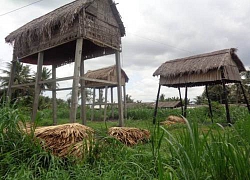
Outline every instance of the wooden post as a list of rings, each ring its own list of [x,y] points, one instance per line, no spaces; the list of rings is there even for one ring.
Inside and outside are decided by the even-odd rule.
[[[114,107],[113,94],[113,87],[111,87],[111,109],[112,117],[114,120]]]
[[[182,100],[180,87],[178,87],[179,95],[181,106],[182,116],[184,116],[184,113]]]
[[[16,66],[17,62],[15,58],[14,57],[13,55],[13,60],[12,62],[10,75],[8,87],[7,96],[9,101],[11,101],[12,90],[12,86],[14,82],[15,76]]]
[[[127,118],[127,108],[126,95],[126,85],[125,83],[123,87],[124,101],[124,114],[126,120]]]
[[[82,56],[82,52],[83,40],[81,37],[79,40],[78,38],[76,44],[75,59],[74,72],[72,88],[72,93],[71,106],[70,117],[70,121],[71,123],[75,123],[76,122],[76,118],[78,103],[78,92],[79,76],[81,62]]]
[[[101,89],[99,87],[99,109],[101,110],[102,107],[101,106],[102,98]]]
[[[104,113],[104,123],[106,121],[107,115],[107,98],[108,92],[108,88],[109,87],[105,86],[105,100]]]
[[[156,119],[158,107],[159,98],[160,94],[161,85],[159,84],[157,95],[155,106],[153,120],[153,124],[157,123],[156,122]]]
[[[41,91],[41,86],[40,88],[39,81],[41,80],[42,68],[44,56],[44,52],[40,52],[38,53],[37,70],[35,86],[35,92],[33,105],[32,118],[33,119],[31,119],[34,124],[36,118],[38,107],[40,91]]]
[[[87,124],[86,109],[86,96],[85,81],[86,80],[82,79],[80,80],[81,86],[81,114],[82,124],[85,125]],[[84,60],[81,61],[80,72],[80,76],[83,77],[84,77],[84,70],[85,72],[84,68],[85,68],[84,64]]]
[[[91,121],[95,120],[94,119],[94,113],[95,99],[95,88],[93,88],[93,101],[92,106],[91,117]]]
[[[222,67],[221,72],[221,77],[223,88],[224,99],[225,103],[226,113],[227,118],[227,122],[231,124],[232,123],[230,117],[229,107],[228,103],[227,94],[226,85],[225,85],[226,83],[224,74],[224,70]]]
[[[57,101],[56,96],[56,65],[53,64],[52,67],[52,79],[55,80],[52,85],[52,99],[53,103],[52,101],[53,107],[53,124],[56,125],[57,123],[57,103],[56,99]]]
[[[212,110],[211,101],[209,97],[208,88],[207,84],[205,87],[207,99],[208,99],[209,108],[212,124],[213,122],[213,115]]]
[[[121,84],[121,71],[120,56],[120,52],[118,51],[117,50],[115,55],[116,57],[116,66],[117,82],[117,88],[118,104],[119,120],[119,126],[122,127],[124,126],[124,120],[122,104],[122,99]]]
[[[184,116],[186,119],[187,115],[187,102],[188,104],[187,99],[187,94],[188,88],[186,85],[185,90],[185,99],[184,112]]]
[[[240,83],[241,88],[244,98],[245,101],[249,112],[250,114],[250,108],[248,100],[243,86],[241,82]]]

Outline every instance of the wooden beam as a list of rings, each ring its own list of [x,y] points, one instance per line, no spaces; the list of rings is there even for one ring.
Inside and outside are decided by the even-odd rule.
[[[71,123],[75,123],[76,122],[76,118],[78,103],[78,86],[80,77],[79,76],[80,70],[80,66],[82,57],[82,53],[83,39],[81,38],[79,39],[77,39],[75,55],[75,59],[74,74],[72,88],[72,95],[71,104],[70,117],[70,121]]]
[[[121,71],[120,56],[120,52],[118,51],[117,50],[115,55],[116,57],[116,65],[117,81],[117,88],[118,104],[119,120],[119,126],[122,127],[124,126],[124,117],[122,105],[122,99],[121,84]]]
[[[63,81],[70,80],[74,78],[74,76],[68,76],[70,77],[66,77],[54,79],[53,78],[51,79],[46,80],[42,81],[39,81],[39,84],[48,83],[52,83],[56,81],[57,82]]]
[[[250,108],[248,100],[243,86],[241,82],[239,83],[241,87],[241,88],[244,98],[245,102],[247,105],[247,107],[250,114]]]
[[[159,84],[157,95],[155,106],[153,120],[153,124],[156,124],[156,119],[158,107],[159,98],[160,94],[161,85]]]
[[[126,96],[126,84],[124,84],[123,88],[124,102],[124,114],[126,120],[127,118],[127,109]]]
[[[9,80],[7,95],[8,96],[8,100],[11,101],[12,90],[15,77],[16,67],[17,62],[16,61],[13,55],[13,60],[11,66],[11,70]]]
[[[95,91],[96,91],[94,87],[93,89],[93,101],[92,106],[91,117],[91,121],[95,120],[94,119],[94,113],[95,99]]]
[[[106,85],[105,90],[105,99],[104,112],[104,122],[106,122],[107,116],[107,100],[108,92],[108,88]]]
[[[83,79],[80,80],[81,88],[81,114],[82,124],[85,125],[87,124],[86,109],[86,95],[85,84],[85,80]],[[85,72],[84,68],[85,68],[84,64],[84,60],[82,60],[81,63],[80,72],[80,76],[83,77],[84,77],[84,70]]]
[[[97,79],[89,78],[85,77],[81,77],[80,79],[84,79],[85,81],[89,81],[101,83],[105,83],[107,85],[117,85],[117,82],[110,81]]]
[[[208,91],[208,85],[205,86],[205,87],[207,99],[208,99],[208,102],[210,114],[212,123],[213,123],[213,116],[212,109],[211,102]]]
[[[186,119],[187,115],[187,102],[188,104],[187,98],[187,94],[188,88],[186,85],[185,90],[185,99],[184,112],[184,116]]]
[[[53,107],[53,124],[56,125],[57,125],[57,106],[56,91],[56,81],[54,81],[52,85],[52,99],[53,103],[52,101]],[[55,80],[56,80],[56,65],[52,65],[52,79]]]
[[[231,120],[230,116],[229,107],[227,96],[227,94],[226,85],[225,85],[226,83],[224,73],[224,68],[222,68],[221,71],[221,77],[223,89],[224,100],[225,104],[226,112],[227,122],[231,124],[232,123]]]
[[[182,99],[180,87],[178,87],[179,95],[181,106],[182,117],[183,115],[184,117],[184,113],[183,106]]]
[[[32,117],[31,119],[34,124],[37,114],[39,100],[39,97],[41,89],[40,84],[39,86],[39,82],[41,79],[42,69],[44,56],[44,52],[40,52],[38,53],[37,70],[35,86],[35,92],[33,106]]]
[[[114,96],[113,91],[113,87],[111,87],[111,109],[112,119],[114,119],[114,105],[113,102],[114,104],[113,98]]]

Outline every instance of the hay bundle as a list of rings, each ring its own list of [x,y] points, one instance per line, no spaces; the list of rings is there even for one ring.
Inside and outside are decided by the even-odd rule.
[[[115,138],[121,142],[128,146],[132,146],[138,144],[139,142],[143,142],[148,141],[150,137],[150,133],[148,130],[135,128],[121,127],[111,127],[110,129],[109,127],[108,134],[111,136]]]
[[[171,115],[166,119],[168,120],[161,122],[162,125],[166,125],[181,124],[185,124],[186,123],[184,119],[180,117]]]
[[[83,145],[87,145],[85,149],[88,149],[89,145],[89,143],[92,139],[94,131],[94,130],[86,126],[76,123],[71,123],[73,124],[68,124],[60,125],[56,126],[44,127],[37,129],[36,129],[34,133],[36,137],[42,140],[43,147],[48,150],[52,151],[52,153],[60,157],[64,157],[70,154],[71,155],[82,156],[82,153],[84,149]]]

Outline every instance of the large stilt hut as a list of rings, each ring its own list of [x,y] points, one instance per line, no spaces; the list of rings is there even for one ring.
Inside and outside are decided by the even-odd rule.
[[[199,55],[168,61],[164,63],[154,72],[153,76],[160,76],[158,92],[157,96],[157,100],[155,108],[154,119],[153,121],[155,124],[159,97],[161,86],[164,86],[178,88],[181,98],[180,88],[185,88],[185,103],[183,115],[186,117],[187,101],[187,91],[189,87],[200,86],[205,86],[207,92],[207,87],[212,85],[221,84],[223,87],[223,94],[226,111],[227,121],[228,123],[232,123],[230,117],[226,86],[227,83],[237,83],[241,86],[249,112],[250,112],[250,107],[243,88],[241,83],[241,79],[240,72],[246,71],[245,67],[239,58],[236,54],[236,48],[230,48],[232,49],[227,49]],[[207,93],[208,102],[211,115],[212,115],[212,110],[210,100]]]
[[[120,61],[121,39],[125,34],[125,29],[115,3],[111,0],[76,0],[57,9],[45,15],[30,22],[13,32],[5,39],[7,43],[13,44],[14,48],[11,75],[8,90],[8,96],[11,97],[11,92],[12,88],[19,88],[25,86],[35,86],[34,105],[33,104],[32,122],[36,117],[38,106],[38,101],[40,90],[40,86],[44,83],[53,83],[53,114],[54,124],[56,124],[56,91],[61,90],[56,88],[56,82],[73,79],[72,90],[72,96],[70,114],[70,122],[76,122],[76,113],[78,104],[78,100],[77,96],[79,88],[79,83],[81,84],[82,102],[81,108],[82,120],[83,124],[86,124],[85,93],[85,89],[84,64],[85,60],[106,55],[115,54],[115,58],[117,69],[117,80],[119,116],[119,126],[124,126],[121,90],[121,70]],[[27,84],[13,84],[13,77],[17,61],[37,65],[37,74],[35,83]],[[56,68],[68,64],[74,62],[74,71],[70,77],[56,78]],[[52,65],[52,79],[41,82],[41,73],[43,65]],[[94,79],[88,79],[88,81],[99,81]]]
[[[114,105],[116,105],[116,103],[114,103],[114,88],[117,88],[117,82],[116,84],[117,74],[117,67],[118,66],[114,65],[112,66],[111,66],[99,69],[88,71],[85,75],[86,82],[85,83],[86,87],[92,89],[93,95],[91,106],[92,110],[91,116],[91,120],[95,119],[94,118],[94,115],[95,105],[99,105],[100,109],[103,104],[104,106],[104,122],[106,119],[107,104],[111,106],[112,116],[113,120],[114,118]],[[123,88],[123,109],[125,119],[127,117],[126,98],[126,83],[127,83],[129,79],[127,75],[123,69],[121,69],[121,85]],[[99,92],[99,99],[96,104],[96,90],[100,91]],[[109,88],[110,90],[110,103],[107,103],[108,99],[107,98]],[[91,79],[98,79],[99,81],[100,82],[86,81],[90,78]],[[106,89],[105,90],[104,103],[101,95],[104,89]]]

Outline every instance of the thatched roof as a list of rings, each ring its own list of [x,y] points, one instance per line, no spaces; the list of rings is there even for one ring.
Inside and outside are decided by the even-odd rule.
[[[112,65],[114,66],[111,66],[95,70],[88,71],[84,76],[88,78],[95,79],[105,80],[108,81],[117,82],[116,69],[116,65]],[[114,86],[112,85],[108,85],[104,83],[100,83],[88,81],[86,81],[86,86],[99,87],[105,87],[106,85],[109,86]],[[122,82],[122,86],[123,85],[128,82],[129,79],[127,75],[123,69],[121,69]]]
[[[166,83],[162,85],[176,86],[178,83],[182,83],[182,85],[186,83],[196,83],[198,84],[207,81],[214,81],[212,80],[219,81],[218,76],[220,76],[217,71],[223,68],[227,70],[226,75],[228,74],[228,77],[225,77],[229,80],[239,80],[240,78],[239,72],[245,71],[246,70],[243,64],[236,54],[237,49],[233,48],[229,49],[222,50],[193,56],[179,59],[171,60],[164,63],[154,72],[153,76],[157,76],[160,75],[163,84],[163,78]],[[214,73],[207,75],[211,77],[205,77],[206,74],[212,72]],[[181,80],[177,78],[182,78]]]
[[[94,0],[76,0],[59,8],[28,23],[9,34],[5,39],[6,42],[14,45],[14,55],[20,59],[24,59],[23,62],[34,64],[37,58],[35,54],[41,51],[44,51],[53,48],[55,52],[48,52],[45,56],[45,64],[52,64],[47,61],[55,61],[55,55],[60,56],[61,53],[63,55],[57,59],[63,59],[63,62],[57,63],[60,64],[72,62],[74,58],[74,53],[64,52],[74,50],[71,46],[75,47],[74,43],[67,46],[56,49],[54,48],[82,37],[94,44],[93,45],[88,42],[84,43],[83,58],[86,59],[114,53],[111,49],[116,49],[120,49],[120,40],[125,34],[125,29],[119,13],[113,0],[104,0],[100,1]],[[105,13],[105,17],[101,15],[101,13]],[[95,45],[98,46],[102,48],[95,47]],[[104,49],[109,47],[110,49]]]

